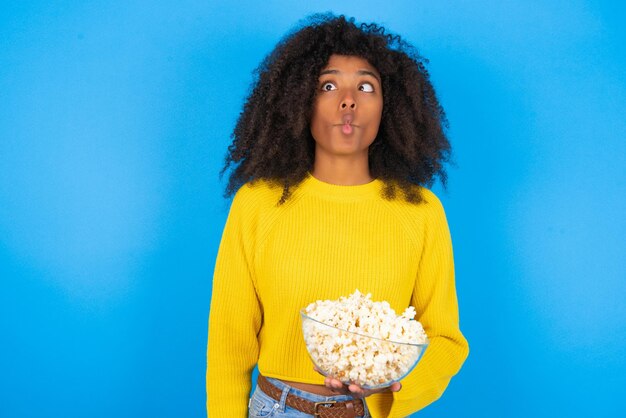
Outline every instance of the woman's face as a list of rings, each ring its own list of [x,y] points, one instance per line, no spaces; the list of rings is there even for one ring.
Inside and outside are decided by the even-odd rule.
[[[350,156],[367,158],[368,149],[378,133],[383,107],[383,99],[380,75],[377,70],[364,59],[355,56],[331,55],[327,64],[320,73],[318,87],[314,103],[310,127],[312,135],[316,143],[316,157]]]

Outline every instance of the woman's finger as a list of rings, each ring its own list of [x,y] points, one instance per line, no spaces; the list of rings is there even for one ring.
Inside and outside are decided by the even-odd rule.
[[[356,396],[354,397],[362,398],[366,396],[366,391],[362,389],[359,385],[353,384],[349,384],[348,388],[352,395]]]
[[[390,386],[389,390],[392,392],[397,392],[401,390],[402,386],[403,385],[399,382],[395,382]]]

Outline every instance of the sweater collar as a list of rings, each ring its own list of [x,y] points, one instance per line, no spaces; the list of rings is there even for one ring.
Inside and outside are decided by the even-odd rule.
[[[347,199],[365,197],[375,197],[380,195],[382,184],[381,180],[375,179],[368,183],[357,185],[337,185],[321,181],[308,172],[307,175],[301,184],[303,190],[306,190],[316,194],[329,197],[343,198]]]

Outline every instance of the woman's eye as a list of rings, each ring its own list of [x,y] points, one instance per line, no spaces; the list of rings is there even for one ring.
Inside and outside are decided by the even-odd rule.
[[[374,88],[372,84],[368,83],[364,83],[359,86],[359,90],[365,92],[373,92],[374,90]]]
[[[334,84],[330,82],[327,82],[322,85],[322,90],[325,91],[332,91],[337,89],[337,88]]]

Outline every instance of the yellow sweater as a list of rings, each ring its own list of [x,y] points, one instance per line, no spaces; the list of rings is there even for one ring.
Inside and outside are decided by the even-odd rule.
[[[299,310],[317,299],[334,299],[351,294],[357,288],[364,293],[372,293],[372,300],[386,300],[399,313],[412,304],[431,342],[418,365],[403,381],[401,392],[372,395],[366,399],[373,418],[407,416],[439,398],[468,355],[468,345],[459,328],[451,239],[444,211],[439,199],[429,190],[421,189],[427,202],[415,206],[400,199],[387,201],[379,194],[383,183],[379,180],[356,186],[340,186],[322,182],[309,174],[283,206],[277,206],[282,190],[261,181],[244,185],[235,195],[224,230],[215,265],[209,324],[206,383],[208,418],[246,418],[252,371],[256,364],[263,375],[285,380],[317,384],[323,384],[324,377],[314,371],[302,337]]]

